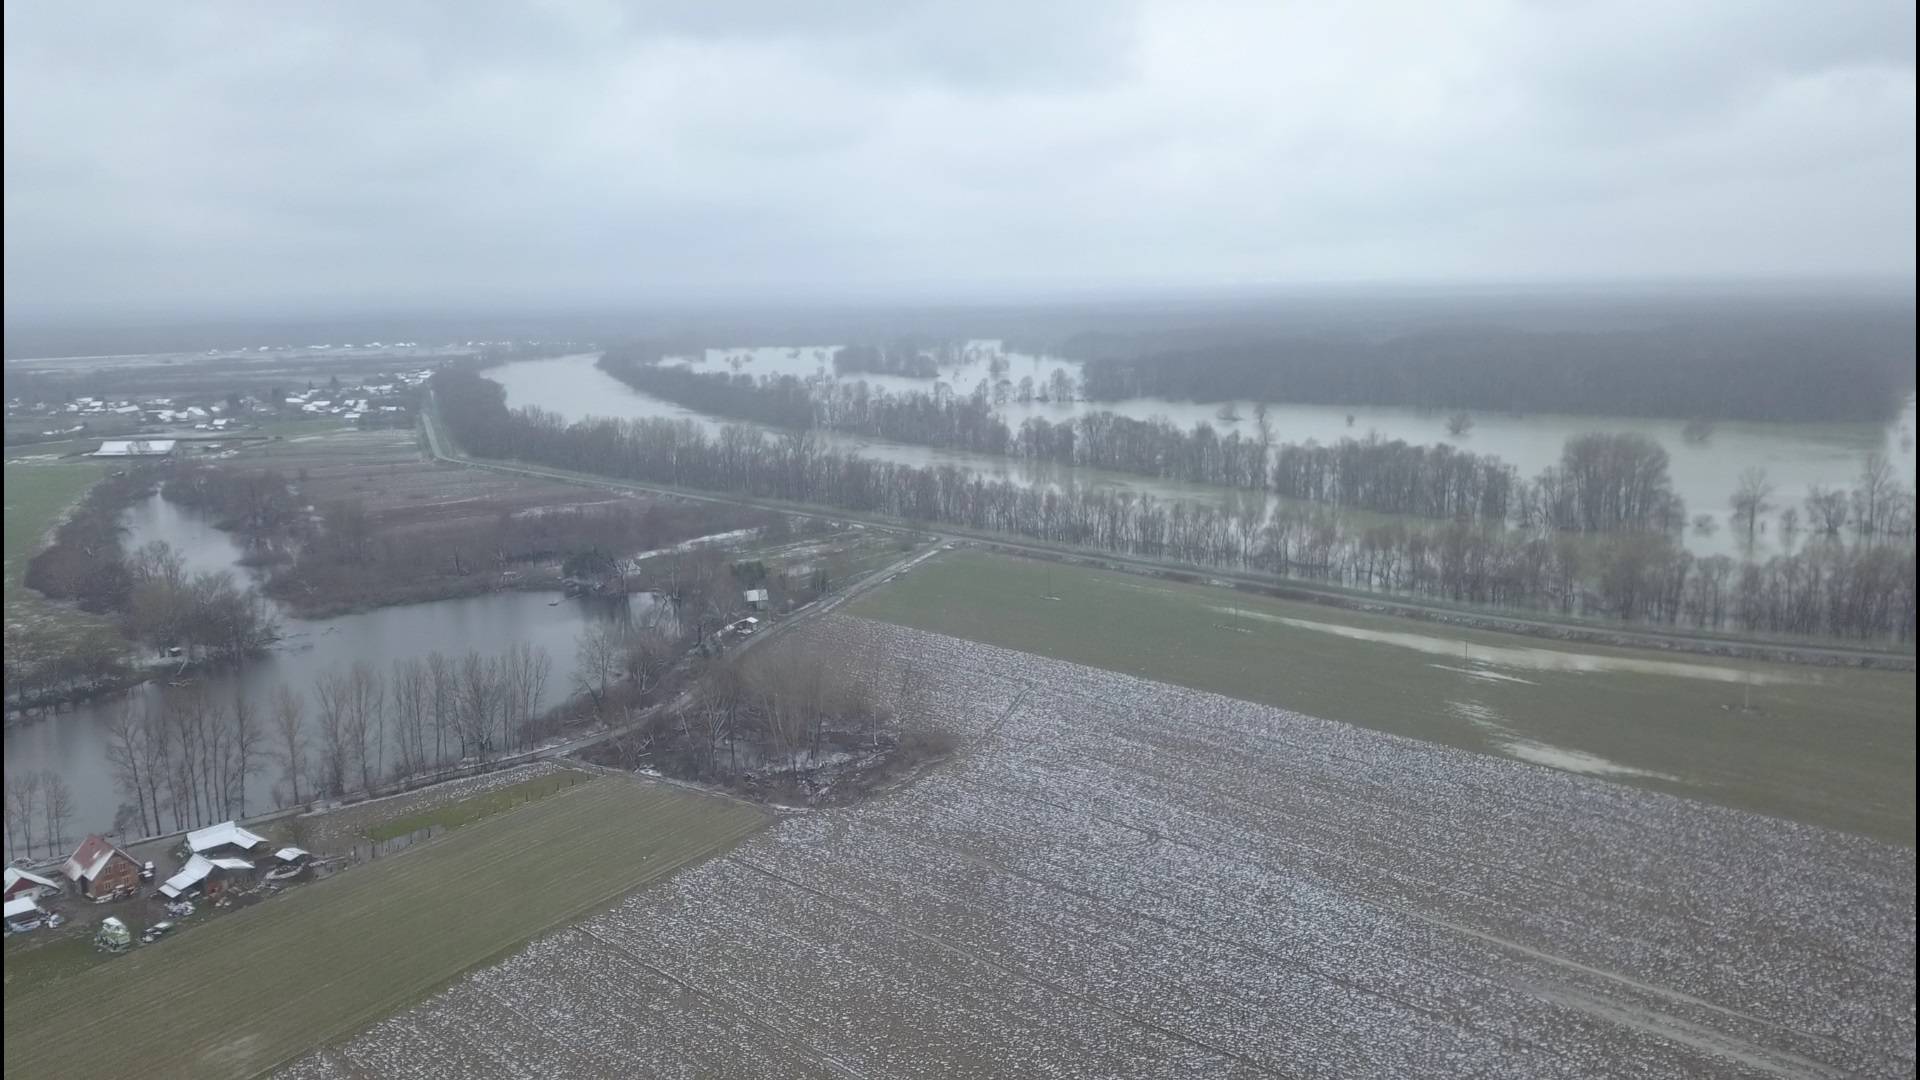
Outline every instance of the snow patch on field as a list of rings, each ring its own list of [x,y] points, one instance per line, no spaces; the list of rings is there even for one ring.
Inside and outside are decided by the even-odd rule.
[[[334,1053],[365,1074],[409,1078],[497,1075],[867,1076],[1391,1077],[1464,1075],[1514,1078],[1910,1075],[1914,1066],[1914,850],[1062,662],[837,615],[806,631],[880,689],[897,686],[900,657],[913,658],[915,710],[963,739],[963,750],[916,782],[857,806],[794,816],[570,929],[545,938],[344,1043]],[[1459,714],[1497,728],[1495,711],[1466,700]]]
[[[1531,647],[1489,646],[1416,633],[1378,630],[1243,610],[1243,615],[1311,631],[1452,657],[1469,656],[1473,661],[1528,670],[1586,673],[1631,673],[1760,685],[1820,682],[1818,674],[1811,671],[1730,667],[1713,664],[1641,659]]]

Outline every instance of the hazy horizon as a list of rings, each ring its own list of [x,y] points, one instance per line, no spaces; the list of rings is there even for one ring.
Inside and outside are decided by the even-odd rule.
[[[1312,288],[1635,288],[1649,282],[1888,282],[1910,294],[1914,269],[1914,14],[1911,5],[1860,3],[1831,8],[1725,2],[1684,9],[1485,2],[1460,8],[1386,2],[1353,9],[1277,11],[1179,4],[761,6],[721,15],[698,5],[437,6],[6,8],[6,321],[282,317],[329,312],[605,310],[674,305],[1047,302]]]

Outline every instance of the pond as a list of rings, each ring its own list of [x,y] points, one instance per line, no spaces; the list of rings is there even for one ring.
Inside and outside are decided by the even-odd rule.
[[[314,683],[320,676],[364,659],[386,675],[394,661],[424,657],[437,651],[455,658],[471,650],[495,655],[520,642],[546,651],[553,661],[541,703],[556,706],[571,694],[577,636],[589,620],[636,617],[654,602],[652,597],[563,599],[557,592],[508,592],[384,608],[327,619],[303,620],[279,614],[282,638],[263,655],[241,666],[213,673],[203,681],[212,699],[225,704],[243,694],[264,719],[270,693],[283,684],[306,696],[309,736],[315,724]],[[76,811],[68,832],[72,837],[109,828],[121,801],[106,754],[112,720],[128,709],[157,708],[164,688],[152,681],[127,693],[9,728],[5,740],[5,772],[51,769],[63,775],[73,793]],[[230,570],[243,581],[248,573],[236,564],[241,552],[230,536],[155,495],[126,511],[128,550],[153,540],[165,540],[184,556],[190,571]],[[270,808],[280,769],[270,762],[247,785],[247,809],[254,812]]]
[[[1765,467],[1779,507],[1798,506],[1810,486],[1852,487],[1868,452],[1884,452],[1907,489],[1915,486],[1915,400],[1909,395],[1894,419],[1884,424],[1718,423],[1704,442],[1687,442],[1679,420],[1599,416],[1475,414],[1472,429],[1458,438],[1448,436],[1445,416],[1406,408],[1367,406],[1272,405],[1268,414],[1279,442],[1329,442],[1372,434],[1417,444],[1449,442],[1464,450],[1497,456],[1529,479],[1558,460],[1567,437],[1593,431],[1641,433],[1660,443],[1670,454],[1673,487],[1686,503],[1689,515],[1710,514],[1718,524],[1710,533],[1688,529],[1685,543],[1696,555],[1767,556],[1776,552],[1773,527],[1749,549],[1743,532],[1732,527],[1729,499],[1746,468]],[[597,368],[593,353],[500,365],[482,373],[505,386],[509,407],[534,405],[573,420],[591,416],[686,419],[715,431],[726,422],[637,391]],[[1053,483],[1122,488],[1221,506],[1236,502],[1236,496],[1214,489],[1095,470],[1020,462],[1000,457],[832,435],[830,444],[875,458],[913,465],[947,464],[1022,483]],[[1222,405],[1146,398],[1112,402],[1007,402],[999,412],[1015,428],[1030,415],[1060,423],[1090,410],[1106,410],[1140,419],[1163,417],[1184,428],[1205,420],[1223,432],[1254,432],[1254,402],[1231,403],[1236,420],[1220,420]],[[698,370],[804,375],[832,371],[830,346],[714,349],[675,361]],[[962,362],[943,367],[940,379],[964,394],[987,372],[992,343],[974,342],[961,352]],[[1055,369],[1069,369],[1077,385],[1078,365],[1056,358],[1008,354],[1010,379],[1030,374],[1042,385]],[[931,390],[937,380],[899,376],[848,375],[891,391]]]

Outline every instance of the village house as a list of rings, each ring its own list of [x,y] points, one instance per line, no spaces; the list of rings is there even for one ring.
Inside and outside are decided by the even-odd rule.
[[[101,836],[93,835],[83,840],[63,866],[63,872],[83,896],[98,900],[112,897],[121,890],[131,891],[136,888],[140,877],[141,865],[133,857]]]
[[[212,858],[220,856],[250,856],[265,850],[270,841],[239,826],[232,820],[187,833],[187,847],[192,854]]]
[[[4,900],[10,902],[20,898],[35,899],[50,896],[56,896],[64,890],[59,882],[16,867],[7,867],[4,872]]]

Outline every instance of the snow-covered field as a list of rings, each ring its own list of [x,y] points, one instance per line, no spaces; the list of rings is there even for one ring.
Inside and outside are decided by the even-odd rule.
[[[915,696],[968,741],[965,752],[906,789],[853,808],[796,816],[572,929],[469,975],[429,1001],[289,1070],[291,1076],[944,1076],[1635,1077],[1912,1076],[1915,1064],[1915,858],[1911,850],[876,622],[836,615],[818,627],[852,663],[894,664],[904,652],[934,685]]]

